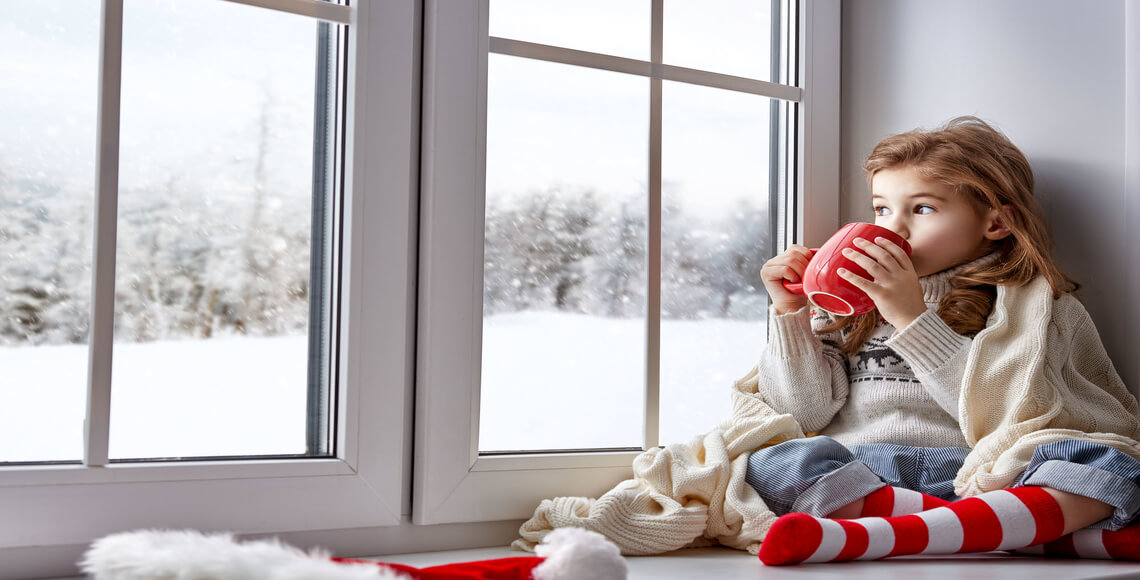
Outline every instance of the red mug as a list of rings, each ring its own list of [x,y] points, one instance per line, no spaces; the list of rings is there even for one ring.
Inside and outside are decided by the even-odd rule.
[[[886,228],[870,223],[850,223],[839,230],[820,248],[812,250],[813,254],[799,284],[784,280],[784,287],[794,293],[806,295],[812,304],[830,313],[841,316],[859,315],[873,310],[876,306],[869,296],[839,275],[837,270],[844,268],[864,278],[872,278],[864,269],[843,255],[843,250],[849,248],[862,252],[853,242],[857,237],[873,242],[878,237],[886,238],[902,248],[909,256],[912,250],[908,242],[896,233]]]

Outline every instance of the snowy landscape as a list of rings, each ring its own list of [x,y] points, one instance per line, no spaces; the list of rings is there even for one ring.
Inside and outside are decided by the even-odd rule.
[[[328,199],[313,194],[314,108],[317,26],[311,20],[226,2],[129,1],[125,10],[111,444],[111,458],[304,453],[310,306],[315,283],[326,283],[333,272],[310,272],[314,208]],[[492,55],[490,87],[485,259],[483,381],[480,449],[487,450],[641,446],[644,421],[649,218],[646,167],[646,79]],[[0,2],[0,462],[77,460],[81,454],[87,366],[93,234],[98,3],[57,4]],[[727,417],[730,383],[750,370],[765,339],[766,301],[758,271],[769,253],[766,98],[669,83],[665,91],[661,293],[661,442],[682,441]]]
[[[307,339],[301,335],[269,338],[226,338],[117,344],[109,451],[112,458],[301,454],[305,448]],[[570,314],[527,312],[495,316],[486,319],[480,445],[482,450],[641,447],[644,424],[644,322]],[[88,348],[82,344],[0,348],[0,459],[7,461],[78,460],[82,455]],[[754,366],[764,339],[764,322],[712,321],[664,321],[662,328],[661,443],[680,442],[709,429],[728,416],[730,384]]]
[[[480,435],[481,451],[632,447],[642,447],[645,402],[645,320],[621,319],[544,312],[525,312],[485,318]],[[715,319],[695,321],[663,320],[661,332],[660,444],[682,442],[709,430],[731,415],[730,389],[735,380],[744,376],[757,362],[766,337],[765,322]]]
[[[307,340],[303,335],[266,338],[225,338],[116,344],[109,445],[111,459],[278,454],[302,454],[306,444]],[[84,345],[0,347],[0,461],[41,461],[78,460],[82,455],[88,348]]]

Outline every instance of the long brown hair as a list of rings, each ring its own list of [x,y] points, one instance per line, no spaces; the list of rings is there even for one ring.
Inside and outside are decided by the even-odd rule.
[[[984,121],[972,116],[957,117],[936,130],[916,130],[889,137],[877,145],[864,164],[868,184],[882,170],[906,167],[913,168],[925,179],[949,185],[971,202],[981,213],[997,207],[1012,234],[994,243],[992,249],[1000,255],[996,260],[958,273],[950,280],[951,290],[940,301],[937,313],[956,333],[968,335],[983,329],[993,308],[997,285],[1021,286],[1042,275],[1051,285],[1055,297],[1076,290],[1077,284],[1062,273],[1050,253],[1051,239],[1040,207],[1033,195],[1034,179],[1028,159],[1006,136]],[[844,331],[843,352],[853,354],[869,339],[879,321],[880,314],[876,310],[863,315],[836,319],[823,328],[824,332]]]

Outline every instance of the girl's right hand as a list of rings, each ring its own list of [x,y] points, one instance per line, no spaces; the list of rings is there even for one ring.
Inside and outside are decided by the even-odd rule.
[[[761,277],[769,296],[772,300],[777,315],[798,311],[808,303],[806,296],[788,291],[783,285],[784,279],[793,282],[800,282],[813,253],[809,249],[801,245],[793,244],[787,250],[767,261],[761,269]]]

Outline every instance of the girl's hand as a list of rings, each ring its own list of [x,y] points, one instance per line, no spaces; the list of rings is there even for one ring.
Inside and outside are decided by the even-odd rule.
[[[844,255],[864,269],[873,278],[869,280],[844,269],[839,269],[839,275],[866,293],[875,303],[882,317],[897,329],[902,330],[927,310],[922,289],[910,258],[902,248],[885,238],[879,237],[873,243],[858,237],[853,243],[863,252],[850,249],[844,250]]]
[[[761,269],[761,277],[769,296],[772,300],[776,314],[784,314],[797,311],[807,305],[807,298],[803,295],[791,293],[783,285],[783,281],[799,282],[813,253],[807,248],[801,245],[793,244],[787,250],[767,261]]]

